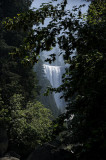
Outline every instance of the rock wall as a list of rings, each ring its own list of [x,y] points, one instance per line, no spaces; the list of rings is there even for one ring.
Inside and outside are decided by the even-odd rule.
[[[43,67],[43,63],[41,59],[38,64],[35,64],[34,69],[35,73],[36,72],[39,84],[39,86],[41,86],[40,94],[38,98],[39,100],[45,107],[50,109],[55,117],[57,117],[60,113],[60,112],[57,107],[55,101],[53,94],[49,94],[48,96],[44,96],[44,94],[48,86],[52,86],[51,85],[49,81],[45,76],[44,70]]]

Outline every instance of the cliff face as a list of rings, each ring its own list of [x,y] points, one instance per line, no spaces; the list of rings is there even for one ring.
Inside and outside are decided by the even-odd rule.
[[[38,81],[39,86],[41,87],[40,92],[38,99],[45,107],[50,109],[51,110],[53,115],[56,117],[58,116],[60,112],[59,111],[56,105],[55,100],[53,94],[49,94],[48,96],[44,96],[44,94],[48,86],[52,86],[51,85],[48,79],[45,77],[43,67],[43,63],[41,59],[37,65],[36,63],[34,67],[34,71],[35,71],[37,75]]]

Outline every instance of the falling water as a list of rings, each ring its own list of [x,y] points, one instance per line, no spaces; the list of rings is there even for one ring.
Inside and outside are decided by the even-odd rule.
[[[59,87],[62,83],[62,74],[63,74],[65,70],[65,66],[64,61],[62,57],[63,56],[59,56],[59,48],[57,44],[56,47],[51,51],[47,52],[45,51],[41,53],[41,58],[43,62],[44,76],[49,80],[52,87],[55,88]],[[82,8],[82,13],[83,13],[87,12],[88,6],[91,3],[83,0],[68,0],[68,3],[66,7],[66,10],[72,10],[73,5],[74,6],[78,6],[84,4],[86,4],[86,6]],[[62,95],[62,93],[57,93],[55,94],[54,92],[53,96],[54,94],[55,101],[58,108],[59,109],[63,112],[65,108],[65,103],[64,99],[60,99],[60,98]],[[51,64],[46,63],[45,60],[50,54],[53,54],[51,53],[56,53],[56,61],[50,65]],[[32,5],[32,7],[39,8],[39,7],[41,4],[42,3],[47,3],[51,1],[49,0],[35,0]],[[50,18],[46,19],[46,20],[44,25],[46,26],[49,22]],[[58,0],[58,4],[59,3],[63,2],[61,1],[63,0]],[[57,4],[57,2],[53,2],[54,5]],[[43,84],[42,85],[43,87]]]
[[[64,72],[64,68],[66,67],[62,66],[54,66],[43,64],[45,74],[47,78],[50,82],[52,87],[56,88],[60,86],[62,83],[62,77],[61,77]],[[54,97],[56,102],[56,104],[59,110],[63,111],[65,107],[65,104],[64,99],[60,99],[60,98],[62,95],[62,93],[54,93]]]

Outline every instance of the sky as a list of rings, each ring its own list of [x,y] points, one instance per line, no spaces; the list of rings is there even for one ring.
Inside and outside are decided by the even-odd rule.
[[[78,5],[77,6],[85,4],[87,5],[81,9],[82,13],[86,13],[88,9],[88,7],[90,3],[91,2],[88,2],[84,0],[67,0],[68,2],[67,7],[66,5],[66,10],[71,10],[73,6],[74,6]],[[39,8],[42,3],[47,3],[51,1],[52,0],[34,0],[32,4],[31,8]],[[43,27],[46,27],[49,23],[51,19],[52,18],[46,18],[45,22],[43,26]],[[53,4],[56,5],[58,3],[60,3],[64,0],[56,0],[58,1],[54,1]],[[49,51],[47,55],[47,51],[46,54],[48,57],[49,53]],[[55,49],[56,48],[54,48],[53,53]],[[43,55],[42,53],[42,57],[43,59]],[[42,25],[40,25],[41,26],[42,28]],[[45,53],[44,54],[45,56]]]
[[[91,3],[89,2],[85,2],[85,0],[67,0],[68,2],[67,6],[66,7],[67,10],[69,10],[73,7],[72,6],[78,5],[77,6],[84,4],[86,4],[86,7],[85,7],[81,10],[85,13],[87,9],[89,4]],[[42,3],[47,3],[51,1],[52,0],[34,0],[32,4],[31,8],[36,7],[34,8],[39,8]],[[61,3],[62,1],[63,0],[58,0],[53,2],[54,5],[58,3]]]
[[[68,3],[66,7],[66,10],[71,10],[73,6],[77,6],[85,4],[87,5],[84,7],[82,7],[81,11],[83,12],[81,13],[86,13],[88,9],[88,7],[90,3],[91,2],[88,2],[84,0],[67,0]],[[42,3],[47,3],[53,0],[34,0],[32,4],[31,8],[39,8]],[[56,5],[58,3],[60,3],[64,0],[56,0],[58,1],[54,1],[53,4]],[[46,18],[46,20],[44,26],[47,26],[48,22],[49,24],[50,18]]]

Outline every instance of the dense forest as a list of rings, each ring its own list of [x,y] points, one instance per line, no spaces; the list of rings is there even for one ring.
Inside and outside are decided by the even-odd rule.
[[[39,144],[42,142],[47,141],[48,138],[49,140],[49,130],[51,123],[51,119],[50,121],[51,114],[49,110],[45,108],[44,107],[41,103],[37,101],[37,97],[39,94],[39,88],[37,80],[36,75],[33,71],[33,65],[31,64],[24,64],[21,62],[23,55],[19,55],[17,54],[13,56],[11,56],[10,52],[17,50],[19,46],[23,43],[23,40],[26,36],[28,31],[23,32],[22,30],[20,31],[7,31],[3,28],[2,23],[2,19],[3,21],[6,17],[10,17],[12,18],[16,16],[21,13],[27,12],[31,4],[31,0],[22,0],[18,1],[2,0],[4,1],[0,1],[0,16],[1,21],[0,28],[0,129],[5,128],[7,131],[9,142],[8,152],[9,151],[13,150],[19,154],[26,155],[24,154],[29,154],[29,150],[31,152],[34,147],[35,144]],[[30,144],[30,148],[28,147]]]
[[[25,159],[38,145],[45,145],[45,141],[55,146],[55,151],[53,151],[54,158],[45,158],[48,159],[60,159],[57,155],[57,149],[61,153],[62,148],[65,152],[61,160],[70,160],[68,159],[77,160],[102,160],[106,159],[105,149],[106,147],[106,98],[106,40],[106,4],[105,0],[99,0],[91,1],[88,11],[86,15],[81,13],[81,8],[82,6],[73,8],[73,12],[65,10],[65,6],[67,5],[67,0],[63,0],[63,2],[54,7],[51,2],[44,4],[38,9],[34,10],[29,9],[32,2],[31,0],[1,0],[0,3],[0,77],[0,130],[5,129],[8,136],[8,152],[13,151],[20,155],[21,159]],[[49,51],[58,44],[62,52],[64,52],[64,62],[68,64],[68,67],[62,77],[63,84],[57,88],[48,88],[47,93],[54,92],[62,92],[67,105],[66,112],[60,115],[54,120],[53,119],[51,111],[43,106],[38,100],[39,92],[40,88],[38,84],[38,80],[36,74],[33,70],[33,66],[39,59],[40,51]],[[47,17],[51,17],[52,19],[46,27],[39,27],[44,24],[44,22]],[[56,55],[52,54],[49,59],[45,60],[49,62],[55,61]],[[72,57],[73,50],[76,50],[76,55]],[[2,154],[1,148],[0,146],[0,154]],[[45,160],[44,156],[41,160]],[[37,27],[33,28],[34,24]],[[29,160],[35,160],[33,158]]]

